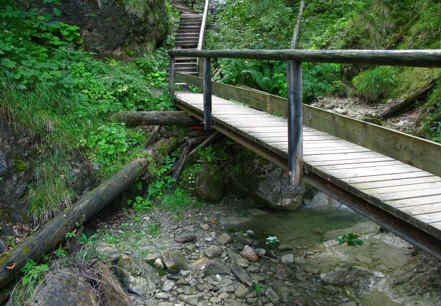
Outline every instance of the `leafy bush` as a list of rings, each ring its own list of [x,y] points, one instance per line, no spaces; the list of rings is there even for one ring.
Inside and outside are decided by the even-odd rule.
[[[388,97],[389,94],[394,88],[397,84],[397,76],[395,68],[387,67],[378,67],[373,69],[364,71],[357,76],[353,79],[353,83],[359,95],[367,101],[372,103],[379,102],[383,99]]]
[[[41,15],[40,10],[24,10],[11,4],[0,7],[0,18],[2,22],[0,33],[0,88],[2,92],[0,99],[1,110],[7,114],[14,122],[28,128],[41,138],[44,144],[39,155],[41,168],[46,167],[48,171],[40,169],[34,183],[30,186],[28,195],[31,199],[30,212],[36,221],[43,221],[53,214],[69,205],[77,196],[71,188],[73,178],[70,167],[59,167],[61,161],[72,160],[74,155],[87,156],[102,177],[107,177],[136,155],[143,148],[142,143],[143,135],[124,126],[110,122],[110,117],[114,112],[144,110],[166,110],[173,107],[171,100],[165,92],[167,86],[165,68],[168,62],[166,50],[159,50],[134,62],[121,62],[114,60],[97,60],[90,54],[76,48],[81,42],[78,28],[54,20],[54,16],[60,13],[54,9],[51,14]],[[154,96],[150,93],[155,86],[161,91]],[[49,169],[61,169],[54,172]]]

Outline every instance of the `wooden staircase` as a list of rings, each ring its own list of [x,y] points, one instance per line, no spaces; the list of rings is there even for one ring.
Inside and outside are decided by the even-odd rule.
[[[187,7],[183,0],[175,0],[174,5],[181,14],[180,24],[176,34],[175,48],[180,49],[195,49],[198,47],[199,37],[201,29],[202,19],[202,15]],[[190,74],[198,74],[197,59],[189,57],[175,57],[175,70],[177,73]]]

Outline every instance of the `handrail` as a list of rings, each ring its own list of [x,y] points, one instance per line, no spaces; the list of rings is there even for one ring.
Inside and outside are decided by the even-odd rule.
[[[205,4],[204,9],[203,16],[201,24],[199,38],[198,43],[197,50],[201,51],[203,47],[204,38],[205,34],[206,25],[208,16],[209,2],[209,0],[205,0]],[[197,66],[199,71],[201,70],[200,67],[201,67],[200,63],[200,59],[198,56],[197,61]]]
[[[431,50],[295,50],[291,49],[273,50],[255,50],[251,49],[233,50],[207,50],[185,49],[174,49],[169,51],[170,56],[184,56],[210,58],[231,58],[254,59],[276,60],[289,61],[289,60],[301,62],[307,61],[314,62],[320,62],[350,64],[390,65],[401,66],[428,67],[441,67],[441,49]]]
[[[205,32],[206,25],[207,21],[209,5],[209,0],[205,0],[205,4],[202,21],[200,30],[199,39],[198,43],[197,50],[202,50]]]
[[[288,157],[290,182],[294,185],[299,185],[302,175],[302,145],[303,139],[302,76],[302,62],[320,62],[354,64],[389,65],[424,67],[441,67],[441,49],[433,50],[398,50],[394,51],[388,50],[299,50],[295,49],[281,50],[203,50],[175,49],[169,51],[170,59],[170,94],[174,98],[174,57],[181,56],[204,58],[203,64],[203,90],[204,112],[204,125],[206,130],[211,129],[212,92],[211,67],[211,58],[229,58],[258,59],[287,61],[288,113]]]

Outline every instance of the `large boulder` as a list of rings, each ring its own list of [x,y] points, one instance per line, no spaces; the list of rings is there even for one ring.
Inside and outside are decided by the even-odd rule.
[[[80,276],[78,271],[74,271],[70,269],[65,269],[55,272],[53,272],[47,275],[43,284],[37,288],[30,300],[25,303],[25,306],[57,306],[61,305],[66,306],[100,306],[99,300],[94,289],[88,281],[84,277]]]
[[[214,165],[207,165],[202,166],[200,171],[196,179],[195,184],[195,191],[197,196],[202,200],[210,202],[218,202],[222,200],[224,196],[225,192],[225,187],[223,174],[221,170]]]
[[[165,0],[64,0],[54,7],[61,11],[61,16],[58,17],[59,20],[68,24],[78,26],[80,29],[85,48],[101,55],[119,55],[123,53],[124,48],[129,47],[133,51],[137,46],[140,51],[148,49],[152,50],[163,42],[166,38],[170,28],[170,19]],[[27,6],[38,7],[51,13],[53,4],[47,4],[41,0],[18,0]]]

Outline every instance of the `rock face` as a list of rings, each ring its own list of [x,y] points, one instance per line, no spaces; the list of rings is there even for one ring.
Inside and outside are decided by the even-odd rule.
[[[201,168],[201,170],[196,180],[195,188],[197,196],[201,199],[205,201],[212,202],[219,202],[224,197],[224,193],[225,189],[223,177],[221,172],[219,169],[215,168],[206,165]]]
[[[38,289],[30,300],[26,304],[26,306],[57,306],[61,305],[68,306],[99,306],[99,302],[95,291],[89,283],[82,277],[78,275],[78,272],[66,269],[61,271],[55,272],[47,277],[45,284]]]
[[[104,1],[100,0],[91,1],[75,0],[61,1],[61,8],[62,14],[60,17],[61,21],[80,27],[83,40],[86,49],[102,55],[116,54],[120,53],[119,48],[123,48],[132,43],[131,47],[137,45],[144,50],[148,49],[152,50],[161,43],[165,39],[169,29],[169,18],[165,2],[165,0],[108,0]]]

